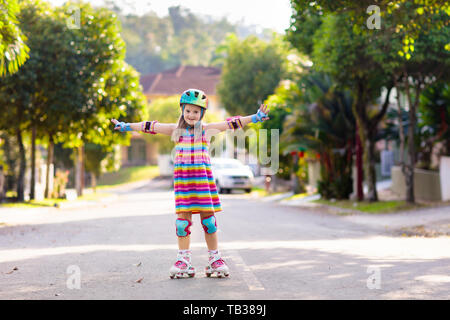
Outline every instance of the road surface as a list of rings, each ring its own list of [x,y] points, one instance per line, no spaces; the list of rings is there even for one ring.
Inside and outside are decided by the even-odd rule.
[[[397,231],[403,221],[394,217],[395,225],[389,227],[389,216],[338,216],[317,210],[284,205],[274,202],[263,201],[246,194],[220,195],[224,211],[217,214],[219,231],[219,248],[231,270],[231,277],[222,279],[208,278],[201,272],[207,261],[207,252],[199,217],[195,216],[191,236],[194,266],[198,269],[195,278],[170,279],[168,271],[176,256],[174,193],[161,185],[151,184],[125,190],[118,189],[115,197],[82,207],[33,209],[0,209],[0,299],[245,299],[450,299],[450,237],[402,237]],[[411,223],[411,216],[404,214],[404,223]]]

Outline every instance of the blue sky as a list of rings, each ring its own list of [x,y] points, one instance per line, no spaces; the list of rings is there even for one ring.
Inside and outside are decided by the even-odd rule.
[[[279,32],[283,32],[289,25],[291,10],[289,0],[123,0],[118,2],[127,3],[129,8],[135,8],[137,12],[143,13],[153,9],[159,16],[163,16],[168,13],[167,9],[171,6],[180,5],[188,8],[192,11],[200,14],[213,16],[218,18],[225,17],[230,21],[234,23],[240,21],[247,25],[256,25],[262,28],[269,28],[274,29]],[[55,5],[60,5],[67,1],[64,0],[46,0]],[[104,2],[101,0],[89,0],[92,4],[97,5]]]

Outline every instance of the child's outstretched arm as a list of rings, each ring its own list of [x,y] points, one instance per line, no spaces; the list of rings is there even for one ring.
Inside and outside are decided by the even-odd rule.
[[[162,134],[171,135],[173,131],[177,125],[173,123],[160,123],[157,121],[145,121],[137,123],[128,123],[120,122],[115,119],[111,119],[111,122],[115,124],[114,130],[119,130],[120,132],[133,131],[142,131],[142,132],[155,134],[158,133]]]
[[[269,119],[268,115],[269,111],[267,105],[261,104],[259,109],[256,114],[251,115],[242,117],[241,116],[231,117],[227,119],[227,121],[212,123],[206,124],[205,127],[206,130],[213,129],[221,131],[224,131],[228,129],[232,129],[233,130],[244,127],[251,122],[255,123],[258,122],[262,122]]]

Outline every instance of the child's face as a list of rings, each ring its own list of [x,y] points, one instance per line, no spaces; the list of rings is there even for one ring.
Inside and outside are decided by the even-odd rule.
[[[201,114],[201,107],[194,105],[186,104],[184,109],[184,113],[183,115],[185,120],[188,124],[193,126],[194,124],[200,120]]]

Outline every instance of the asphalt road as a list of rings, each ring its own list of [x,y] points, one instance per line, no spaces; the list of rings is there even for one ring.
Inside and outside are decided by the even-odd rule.
[[[207,278],[202,272],[207,260],[207,251],[199,218],[195,216],[191,236],[194,266],[199,270],[194,278],[169,279],[169,269],[175,260],[177,251],[173,192],[154,185],[117,191],[117,196],[96,204],[83,207],[60,209],[55,208],[22,210],[0,209],[0,299],[240,299],[450,299],[450,237],[446,236],[432,238],[399,236],[382,217],[369,218],[336,216],[316,209],[308,209],[262,201],[245,194],[220,195],[224,211],[217,214],[219,230],[219,247],[232,272],[229,278]],[[402,224],[396,219],[396,229]],[[405,223],[412,219],[405,215]]]

